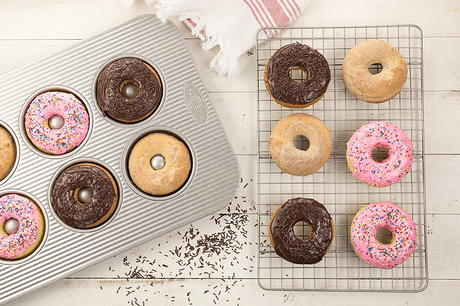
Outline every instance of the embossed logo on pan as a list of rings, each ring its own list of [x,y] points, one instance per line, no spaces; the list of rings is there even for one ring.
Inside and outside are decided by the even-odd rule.
[[[186,83],[184,87],[184,96],[185,102],[190,111],[194,117],[199,123],[204,124],[208,119],[208,110],[206,102],[203,96],[196,86],[192,83]]]

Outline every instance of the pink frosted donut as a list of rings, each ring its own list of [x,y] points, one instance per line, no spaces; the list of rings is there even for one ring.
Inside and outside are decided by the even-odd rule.
[[[348,165],[354,177],[369,185],[377,187],[383,187],[391,185],[397,182],[407,174],[411,169],[413,161],[413,144],[406,134],[400,129],[388,122],[374,121],[359,128],[353,135],[347,143],[347,159]],[[388,158],[380,162],[375,161],[370,155],[375,147],[382,147],[388,150]]]
[[[82,102],[77,99],[73,94],[62,92],[45,92],[35,97],[33,101],[30,103],[25,116],[25,128],[28,136],[34,145],[41,150],[51,154],[60,155],[79,145],[86,137],[89,125],[89,116]],[[48,120],[55,115],[61,116],[65,122],[59,129],[51,129],[48,125]]]
[[[25,197],[17,194],[8,194],[0,197],[0,258],[9,259],[16,259],[24,257],[33,252],[40,243],[44,234],[44,224],[42,212],[32,201]],[[18,231],[13,234],[7,234],[4,229],[4,222],[10,219],[16,219],[19,223]]]
[[[351,241],[356,253],[360,258],[373,267],[385,269],[391,269],[403,262],[410,256],[416,247],[416,225],[410,216],[401,208],[389,202],[384,202],[380,203],[372,203],[359,211],[353,219],[351,227]],[[377,231],[381,228],[386,228],[392,232],[392,238],[389,244],[383,244],[376,239]]]

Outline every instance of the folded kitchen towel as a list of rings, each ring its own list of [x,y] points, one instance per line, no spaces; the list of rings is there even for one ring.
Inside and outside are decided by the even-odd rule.
[[[237,71],[237,60],[239,56],[245,53],[255,45],[256,36],[259,29],[265,27],[284,27],[290,25],[303,11],[311,0],[144,0],[148,5],[156,3],[157,16],[163,21],[172,16],[176,16],[192,30],[192,34],[204,41],[202,46],[205,51],[219,45],[221,49],[211,62],[210,67],[220,75],[235,75]],[[278,35],[279,30],[265,30],[262,35],[268,38]],[[123,0],[124,5],[131,6],[135,0]]]

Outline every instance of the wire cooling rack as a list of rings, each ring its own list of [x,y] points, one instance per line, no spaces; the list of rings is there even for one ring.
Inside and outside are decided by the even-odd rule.
[[[259,244],[258,279],[261,287],[268,290],[393,292],[419,292],[426,288],[428,281],[426,239],[425,191],[424,174],[424,112],[423,89],[423,36],[420,28],[413,25],[388,26],[297,28],[268,28],[260,30],[257,40],[258,112],[258,150],[259,154],[258,173]],[[412,216],[417,225],[417,247],[411,256],[402,264],[390,270],[377,269],[366,264],[355,254],[349,237],[351,221],[359,210],[370,203],[390,201],[401,207]],[[311,197],[324,204],[334,220],[335,236],[330,250],[320,263],[313,265],[298,265],[289,263],[278,256],[270,245],[269,234],[269,221],[277,207],[289,199],[297,197]],[[389,187],[377,188],[368,186],[352,176],[346,161],[346,143],[358,128],[374,120],[388,121],[404,130],[414,144],[414,160],[411,172],[399,182]],[[331,81],[324,97],[314,105],[300,110],[285,108],[273,101],[267,92],[264,83],[264,69],[269,58],[280,47],[297,41],[315,48],[325,56],[329,63],[331,71]],[[408,78],[401,92],[388,102],[374,104],[358,100],[347,91],[342,80],[341,64],[348,51],[354,46],[365,39],[380,39],[388,42],[399,50],[408,65]],[[313,175],[301,177],[282,172],[271,159],[268,147],[268,141],[271,131],[278,121],[289,114],[303,112],[316,116],[326,124],[330,131],[333,142],[332,153],[326,165]],[[294,228],[298,238],[308,237],[309,226],[299,222]],[[294,141],[297,148],[306,149],[310,145],[305,137],[296,137]],[[299,81],[303,80],[303,71],[292,69],[291,78]],[[267,41],[265,31],[282,32],[276,37]],[[373,73],[378,73],[381,66],[376,64],[368,69]],[[373,154],[374,159],[383,159],[384,150]],[[388,233],[380,233],[378,239],[383,242],[388,238]]]

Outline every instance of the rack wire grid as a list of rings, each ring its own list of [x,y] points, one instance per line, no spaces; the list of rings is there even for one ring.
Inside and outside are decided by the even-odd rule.
[[[350,292],[419,292],[424,290],[428,283],[426,233],[424,151],[423,47],[423,35],[421,29],[414,25],[397,25],[393,26],[279,28],[265,28],[259,31],[256,44],[258,88],[258,190],[259,240],[258,280],[261,287],[268,290],[325,291]],[[417,248],[405,262],[390,270],[374,268],[364,262],[355,253],[349,236],[351,223],[356,213],[369,203],[391,201],[409,213],[417,224]],[[368,186],[352,176],[346,161],[346,143],[358,128],[374,120],[388,121],[401,128],[410,138],[414,145],[414,159],[412,170],[399,182],[387,187],[379,188]],[[299,265],[288,262],[278,256],[271,245],[269,237],[269,222],[276,208],[289,199],[296,197],[310,197],[325,205],[333,219],[335,234],[332,246],[321,262],[314,265]],[[327,92],[318,103],[303,109],[291,109],[280,106],[269,95],[264,84],[264,71],[267,61],[278,48],[296,41],[308,45],[323,53],[330,66],[331,80]],[[359,100],[347,91],[342,80],[342,63],[347,53],[353,46],[367,39],[380,39],[388,42],[398,49],[406,62],[408,69],[408,78],[401,92],[389,101],[381,103],[369,103]],[[271,131],[279,120],[288,115],[296,112],[304,112],[315,116],[324,122],[329,129],[333,142],[332,154],[325,166],[311,176],[295,176],[282,172],[270,157],[268,142]],[[294,227],[297,237],[301,239],[308,237],[309,225],[299,221]],[[300,149],[307,149],[309,145],[307,138],[297,136],[293,144]],[[304,79],[303,71],[292,68],[290,77],[300,82]],[[378,233],[378,239],[384,243],[392,233]],[[374,159],[383,160],[386,150],[373,153]],[[378,73],[382,66],[375,64],[369,67],[370,73]],[[275,31],[277,38],[267,39],[266,33]]]

